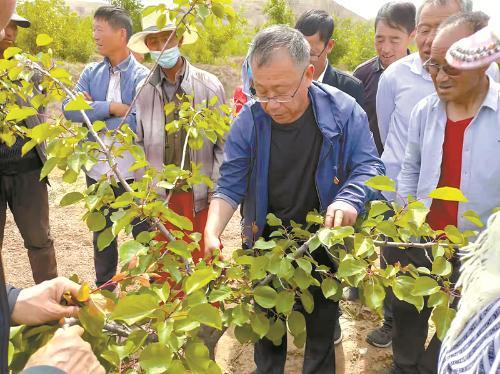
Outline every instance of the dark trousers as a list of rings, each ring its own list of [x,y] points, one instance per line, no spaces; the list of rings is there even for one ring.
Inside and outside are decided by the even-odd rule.
[[[96,286],[99,287],[111,280],[116,273],[118,262],[117,240],[116,238],[111,242],[109,246],[99,251],[97,244],[98,236],[102,231],[97,232],[93,232],[94,263],[96,275]],[[135,238],[141,231],[147,231],[149,227],[146,222],[139,222],[139,220],[132,221],[133,227],[132,233]],[[105,229],[112,227],[113,223],[110,217],[117,209],[108,208],[108,215],[106,215],[106,225]],[[115,197],[122,195],[125,191],[124,187],[119,183],[117,187],[112,187]],[[87,176],[86,177],[87,186],[89,186],[96,183],[97,181]],[[101,208],[101,212],[105,211]],[[127,182],[132,183],[132,181],[128,181]]]
[[[10,209],[24,242],[24,246],[27,250],[34,280],[36,284],[57,277],[57,266],[53,240],[50,234],[47,183],[43,181],[39,181],[40,169],[35,170],[14,175],[0,176],[0,247],[3,242],[7,207]]]
[[[393,298],[389,294],[390,291],[389,288],[386,288],[386,296],[384,300],[383,306],[384,316],[384,320],[383,324],[391,329],[393,326],[393,319],[392,306]],[[388,265],[384,259],[388,253],[388,248],[382,246],[381,251],[382,255],[380,261],[381,269],[385,269]]]
[[[338,318],[338,302],[325,299],[319,287],[312,287],[310,290],[314,299],[314,308],[313,313],[309,314],[303,310],[301,305],[298,303],[296,310],[299,310],[305,315],[307,334],[304,357],[303,370],[303,374],[330,374],[335,373],[335,365],[334,334],[335,323]],[[276,346],[269,340],[265,338],[258,341],[254,347],[254,358],[257,368],[256,374],[282,374],[284,371],[287,353],[287,336],[285,335],[280,346]]]
[[[423,374],[436,373],[441,343],[435,334],[425,350],[425,344],[428,333],[429,318],[431,314],[432,309],[425,306],[420,313],[413,305],[400,300],[390,291],[388,294],[392,301],[393,323],[393,338],[392,342],[393,354],[393,360],[396,367],[396,372],[403,374]],[[403,267],[411,263],[418,267],[425,267],[430,269],[432,266],[429,260],[425,255],[424,250],[413,248],[403,250],[396,248],[388,248],[385,256],[389,263],[393,264],[399,261]],[[455,266],[453,275],[451,276],[452,282],[458,278],[458,266]],[[432,258],[431,251],[428,251],[428,256]]]

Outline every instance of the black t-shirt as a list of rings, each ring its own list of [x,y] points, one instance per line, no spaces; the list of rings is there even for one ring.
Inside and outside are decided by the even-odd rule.
[[[269,197],[268,210],[282,220],[285,225],[289,225],[290,220],[300,223],[305,223],[307,213],[315,209],[320,210],[320,204],[317,189],[315,183],[315,175],[322,143],[322,134],[317,126],[311,104],[301,117],[293,123],[284,125],[272,122],[268,184]]]

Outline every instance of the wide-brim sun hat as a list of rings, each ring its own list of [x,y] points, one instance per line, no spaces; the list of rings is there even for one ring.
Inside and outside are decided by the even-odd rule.
[[[15,23],[18,27],[27,28],[28,28],[31,26],[31,22],[30,21],[14,12],[10,19],[10,21]]]
[[[151,52],[145,42],[148,35],[155,34],[166,31],[172,31],[176,29],[176,24],[169,19],[167,14],[167,20],[164,26],[160,29],[157,25],[157,20],[163,13],[159,11],[156,11],[143,17],[142,21],[143,31],[133,34],[128,43],[128,48],[134,52],[144,54]],[[198,35],[194,27],[190,26],[189,29],[184,32],[182,45],[192,44],[197,41]]]

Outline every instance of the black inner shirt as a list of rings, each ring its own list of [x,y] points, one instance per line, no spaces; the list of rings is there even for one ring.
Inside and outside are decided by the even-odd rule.
[[[305,223],[307,213],[315,209],[320,210],[320,204],[317,189],[315,183],[315,174],[319,158],[322,142],[322,134],[317,126],[312,107],[311,104],[299,119],[292,123],[283,125],[272,121],[269,169],[268,180],[268,193],[269,199],[268,210],[282,220],[285,226],[289,226],[291,220],[301,224]]]

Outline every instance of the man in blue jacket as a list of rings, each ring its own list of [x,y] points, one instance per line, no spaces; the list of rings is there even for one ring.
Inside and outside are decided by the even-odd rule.
[[[310,46],[300,32],[286,26],[273,26],[259,32],[253,41],[249,57],[253,75],[252,100],[242,110],[233,124],[225,144],[224,161],[220,169],[221,175],[210,208],[205,233],[205,249],[213,250],[221,245],[219,237],[239,204],[243,202],[243,225],[245,244],[250,247],[258,237],[269,238],[270,231],[266,224],[266,214],[273,213],[288,226],[291,220],[304,225],[307,213],[315,209],[326,213],[325,224],[328,227],[354,224],[357,217],[363,210],[366,202],[379,196],[364,185],[369,178],[384,173],[384,167],[380,160],[368,125],[367,116],[353,98],[333,87],[313,82],[314,66],[309,63]],[[315,309],[310,315],[306,313],[307,335],[303,373],[335,373],[335,367],[333,338],[335,322],[338,317],[338,303],[325,299],[318,287],[314,287],[309,291],[313,294]],[[254,356],[258,373],[283,373],[286,359],[286,337],[278,348],[265,338],[256,343]],[[325,251],[317,250],[314,257],[321,264],[333,266]]]
[[[135,132],[136,126],[135,109],[129,110],[139,84],[148,75],[148,69],[136,61],[126,45],[132,34],[132,22],[125,10],[112,6],[101,6],[94,15],[93,34],[98,51],[105,58],[100,62],[89,64],[82,73],[75,90],[82,93],[93,109],[86,112],[91,122],[102,121],[106,122],[106,128],[102,131],[117,129],[122,122],[126,124]],[[106,248],[99,252],[97,241],[100,232],[94,232],[94,259],[96,274],[96,285],[101,286],[112,278],[116,272],[118,255],[116,239]],[[113,172],[107,162],[101,160],[94,167],[87,171],[87,186],[93,185],[101,178],[113,176]],[[133,172],[128,170],[135,160],[129,152],[124,152],[117,160],[118,168],[128,182],[133,180]],[[84,122],[83,116],[79,111],[66,111],[65,107],[69,100],[67,98],[63,104],[64,116],[74,122]],[[124,189],[119,183],[117,187],[113,187],[115,197],[124,193]],[[101,139],[109,146],[114,140],[102,134]],[[113,226],[110,219],[111,209],[107,219],[106,228]],[[141,231],[142,225],[135,227],[134,234]],[[115,142],[115,146],[120,146],[119,142]]]

